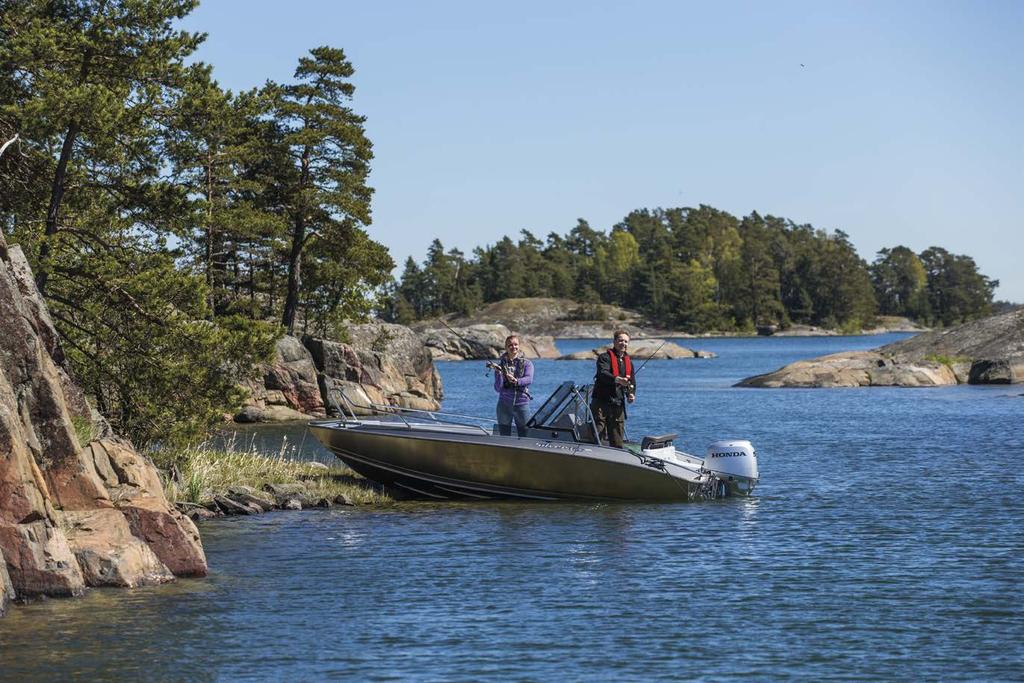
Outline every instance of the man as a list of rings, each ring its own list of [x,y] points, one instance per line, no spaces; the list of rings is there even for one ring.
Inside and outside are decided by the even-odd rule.
[[[533,380],[534,370],[532,362],[520,352],[520,341],[517,335],[509,335],[505,341],[505,350],[495,367],[494,389],[499,395],[496,410],[499,434],[507,436],[511,435],[511,426],[514,419],[516,426],[517,436],[525,436],[528,417],[528,408],[531,397],[528,389]]]
[[[597,357],[597,369],[590,407],[594,417],[599,436],[603,443],[619,448],[623,447],[625,433],[626,403],[632,403],[635,399],[636,384],[631,359],[626,351],[630,340],[629,334],[624,330],[618,330],[613,334],[613,347]]]

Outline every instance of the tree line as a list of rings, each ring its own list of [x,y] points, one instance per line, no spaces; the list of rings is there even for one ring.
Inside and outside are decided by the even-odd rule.
[[[178,23],[196,7],[196,0],[0,0],[0,146],[9,142],[0,159],[0,226],[8,242],[19,244],[28,257],[76,378],[103,414],[140,445],[194,436],[240,400],[237,380],[272,352],[273,342],[283,331],[331,334],[343,320],[367,315],[394,265],[386,249],[367,235],[372,189],[366,184],[373,155],[362,117],[352,109],[354,69],[341,49],[319,46],[298,60],[293,80],[235,93],[220,87],[207,64],[189,61],[205,36],[180,30]]]
[[[948,326],[990,314],[996,281],[981,274],[972,258],[934,246],[918,254],[903,246],[880,250],[871,265],[859,256],[843,231],[830,232],[783,218],[752,213],[742,219],[704,204],[696,208],[644,209],[633,211],[606,233],[593,228],[582,218],[565,236],[551,231],[543,241],[525,229],[516,242],[506,236],[494,244],[474,249],[471,257],[456,249],[447,250],[435,239],[421,264],[409,257],[399,280],[389,291],[383,315],[400,323],[451,313],[470,314],[482,304],[512,297],[567,297],[581,302],[579,315],[600,315],[596,301],[640,310],[655,325],[694,333],[710,331],[752,331],[761,326],[803,324],[853,331],[872,325],[877,315],[905,316],[929,326]]]

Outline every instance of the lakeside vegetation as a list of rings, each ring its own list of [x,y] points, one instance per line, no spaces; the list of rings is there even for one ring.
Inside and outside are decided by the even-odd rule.
[[[342,465],[329,467],[319,463],[297,459],[294,449],[285,443],[275,456],[263,454],[254,447],[238,448],[236,443],[218,446],[208,443],[177,448],[160,449],[151,453],[154,463],[162,470],[165,495],[172,504],[184,503],[203,506],[211,504],[215,497],[228,495],[230,489],[244,487],[263,492],[268,484],[300,486],[305,497],[313,501],[342,497],[352,504],[382,504],[394,502],[388,494]]]
[[[934,246],[918,254],[903,245],[881,250],[870,265],[858,255],[844,231],[827,231],[779,217],[751,214],[741,218],[703,204],[697,208],[637,209],[605,233],[582,220],[564,236],[552,231],[543,242],[525,229],[517,242],[506,236],[494,244],[474,249],[472,258],[435,240],[420,265],[408,258],[401,279],[390,294],[386,314],[391,321],[406,322],[452,313],[471,315],[479,306],[512,296],[571,298],[581,302],[579,317],[600,315],[599,302],[640,310],[654,325],[695,333],[718,331],[754,332],[755,326],[805,324],[852,332],[871,326],[877,315],[904,316],[927,326],[948,326],[992,314],[993,293],[999,282],[981,274],[972,258]]]
[[[0,146],[0,228],[9,244],[19,244],[30,263],[76,380],[114,429],[142,446],[194,440],[241,402],[238,381],[272,353],[274,340],[285,332],[330,333],[342,319],[365,317],[394,265],[386,249],[367,235],[372,189],[366,184],[373,152],[360,115],[352,108],[354,70],[342,50],[324,45],[299,58],[292,83],[268,83],[240,94],[225,90],[213,78],[211,65],[190,61],[205,35],[179,30],[178,23],[196,7],[196,0],[12,0],[0,10]]]

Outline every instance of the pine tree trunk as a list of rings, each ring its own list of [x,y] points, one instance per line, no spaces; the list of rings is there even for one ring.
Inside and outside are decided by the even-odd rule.
[[[45,295],[46,286],[49,274],[47,261],[51,250],[50,245],[50,237],[56,233],[59,219],[59,213],[66,186],[66,177],[75,142],[80,129],[79,124],[73,122],[69,127],[63,143],[61,152],[55,172],[54,179],[51,189],[51,195],[45,223],[44,236],[40,250],[36,279],[38,288],[41,295]]]

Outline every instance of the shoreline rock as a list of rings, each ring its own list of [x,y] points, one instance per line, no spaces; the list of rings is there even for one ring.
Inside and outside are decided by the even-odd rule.
[[[0,448],[5,454],[0,460],[0,545],[0,614],[13,601],[45,596],[76,596],[93,586],[137,586],[173,580],[175,576],[199,576],[207,574],[206,559],[195,526],[169,505],[152,461],[135,452],[129,443],[106,437],[80,446],[71,418],[92,422],[92,415],[68,369],[54,329],[19,246],[8,247],[0,233]],[[93,423],[101,435],[109,430],[105,425]]]
[[[312,337],[298,338],[287,336],[278,341],[274,362],[262,367],[262,378],[243,382],[251,398],[232,419],[241,423],[306,420],[336,413],[339,390],[357,407],[357,412],[370,413],[369,403],[388,404],[423,410],[438,410],[443,396],[442,382],[430,353],[416,333],[404,326],[385,323],[371,323],[348,326],[351,343],[336,342]]]
[[[505,339],[513,332],[503,324],[475,324],[467,326],[449,329],[445,327],[433,328],[425,327],[418,332],[435,360],[487,360],[499,358],[503,352]],[[529,359],[548,358],[555,358],[559,355],[554,338],[547,335],[537,335],[519,334],[521,352]]]
[[[358,504],[349,496],[343,493],[327,496],[317,494],[302,482],[292,483],[272,483],[264,485],[260,491],[250,486],[239,485],[230,487],[227,491],[216,494],[203,504],[179,503],[177,508],[193,522],[200,522],[218,517],[260,514],[275,511],[293,511],[309,509],[326,509],[338,506],[354,506]],[[372,486],[375,490],[379,488],[390,498],[397,501],[405,499],[406,495],[401,490],[368,483],[364,486]]]
[[[697,358],[708,359],[718,357],[715,353],[706,351],[689,349],[671,342],[661,343],[665,340],[657,339],[643,339],[633,344],[629,350],[630,357],[636,361],[655,359],[669,360]],[[591,360],[608,350],[609,345],[586,350],[560,356],[557,360]]]
[[[734,386],[754,388],[888,386],[916,387],[964,384],[1008,384],[1024,382],[1024,308],[943,330],[931,331],[869,351],[837,353],[793,363],[772,372],[743,379]]]

